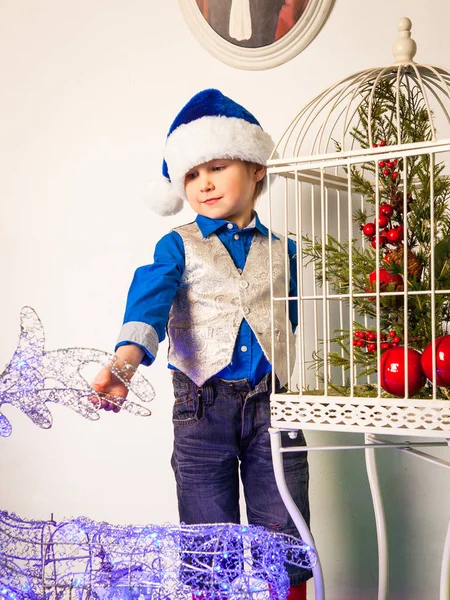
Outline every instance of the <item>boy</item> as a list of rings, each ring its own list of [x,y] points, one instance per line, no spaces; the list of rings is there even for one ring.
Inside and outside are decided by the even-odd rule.
[[[298,533],[280,497],[274,478],[268,429],[270,425],[271,347],[268,232],[253,209],[265,175],[265,165],[274,143],[250,112],[217,90],[210,89],[198,93],[180,111],[169,130],[163,164],[165,193],[155,195],[153,208],[160,214],[174,214],[180,210],[185,196],[197,215],[195,222],[176,228],[157,242],[153,264],[137,269],[129,291],[123,327],[116,348],[118,360],[135,366],[152,363],[167,329],[169,340],[169,366],[173,371],[175,403],[173,408],[174,442],[172,465],[176,480],[180,520],[186,524],[239,522],[239,467],[244,490],[249,523],[293,535]],[[287,453],[284,460],[286,477],[290,491],[305,520],[309,521],[307,453]],[[284,385],[289,378],[283,358],[286,350],[284,303],[276,303],[273,316],[276,329],[274,353],[277,358],[277,387]],[[274,287],[279,291],[285,289],[284,242],[273,235],[272,246]],[[102,369],[92,384],[97,391],[125,397],[128,389],[107,369]],[[310,571],[288,566],[291,588],[288,600],[306,599],[306,581],[311,575]],[[291,294],[295,294],[295,245],[289,242]],[[300,432],[293,444],[306,445]],[[291,311],[291,323],[296,326],[296,311]]]

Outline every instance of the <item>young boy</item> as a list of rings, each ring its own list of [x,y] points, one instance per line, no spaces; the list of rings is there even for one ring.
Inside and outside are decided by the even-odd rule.
[[[169,342],[169,367],[172,371],[175,400],[173,411],[174,445],[172,464],[176,480],[180,521],[187,524],[239,522],[239,468],[245,496],[248,522],[278,532],[299,535],[280,497],[274,478],[268,429],[270,425],[271,347],[268,232],[253,209],[265,175],[265,165],[274,144],[252,113],[215,89],[199,92],[180,111],[169,130],[163,165],[166,188],[163,199],[158,194],[154,199],[154,209],[161,214],[174,214],[179,211],[185,197],[197,215],[195,222],[176,228],[162,238],[155,248],[154,263],[137,269],[129,291],[124,321],[116,349],[118,359],[134,366],[152,364],[167,327]],[[309,521],[307,453],[286,453],[284,460],[287,482],[291,493],[305,520]],[[284,303],[275,303],[274,316],[277,387],[285,385],[288,375],[283,357],[286,351]],[[274,287],[282,295],[285,288],[284,241],[273,235],[272,246]],[[97,391],[126,397],[127,387],[107,369],[102,369],[92,384]],[[311,577],[310,571],[288,566],[291,588],[288,600],[306,599],[306,580]],[[289,242],[291,294],[296,294],[295,245]],[[302,432],[288,443],[306,445]],[[296,327],[296,311],[291,311],[291,324]]]

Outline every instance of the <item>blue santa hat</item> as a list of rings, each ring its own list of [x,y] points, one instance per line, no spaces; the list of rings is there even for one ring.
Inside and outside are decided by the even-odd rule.
[[[224,95],[218,89],[206,89],[196,94],[180,111],[170,127],[166,141],[162,171],[163,178],[160,183],[153,183],[148,192],[149,196],[148,203],[155,212],[164,216],[177,214],[182,208],[185,197],[185,174],[194,167],[211,160],[223,158],[236,159],[264,165],[271,154],[274,144],[270,136],[264,131],[256,118],[242,106]]]

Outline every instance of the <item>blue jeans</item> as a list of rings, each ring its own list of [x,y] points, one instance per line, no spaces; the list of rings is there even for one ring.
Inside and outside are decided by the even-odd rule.
[[[260,525],[274,532],[280,532],[298,537],[298,532],[279,494],[274,475],[268,429],[270,425],[270,408],[271,374],[267,375],[253,389],[247,380],[228,381],[213,377],[199,387],[180,371],[173,371],[173,380],[175,400],[173,411],[174,441],[172,464],[176,480],[180,521],[189,524],[212,523],[240,523],[239,496],[239,470],[243,485],[248,523],[254,525]],[[288,487],[296,504],[309,526],[308,471],[307,452],[284,454],[284,469]],[[286,564],[291,585],[302,583],[311,577],[311,571]],[[296,440],[292,440],[283,432],[283,446],[306,445],[303,433],[299,432]]]

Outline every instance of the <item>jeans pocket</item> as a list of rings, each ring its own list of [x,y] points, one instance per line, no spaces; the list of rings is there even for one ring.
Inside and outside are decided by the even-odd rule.
[[[192,390],[187,390],[183,391],[177,390],[175,393],[175,400],[173,408],[172,421],[174,426],[183,426],[195,424],[203,417],[203,403],[201,393],[197,393]]]

